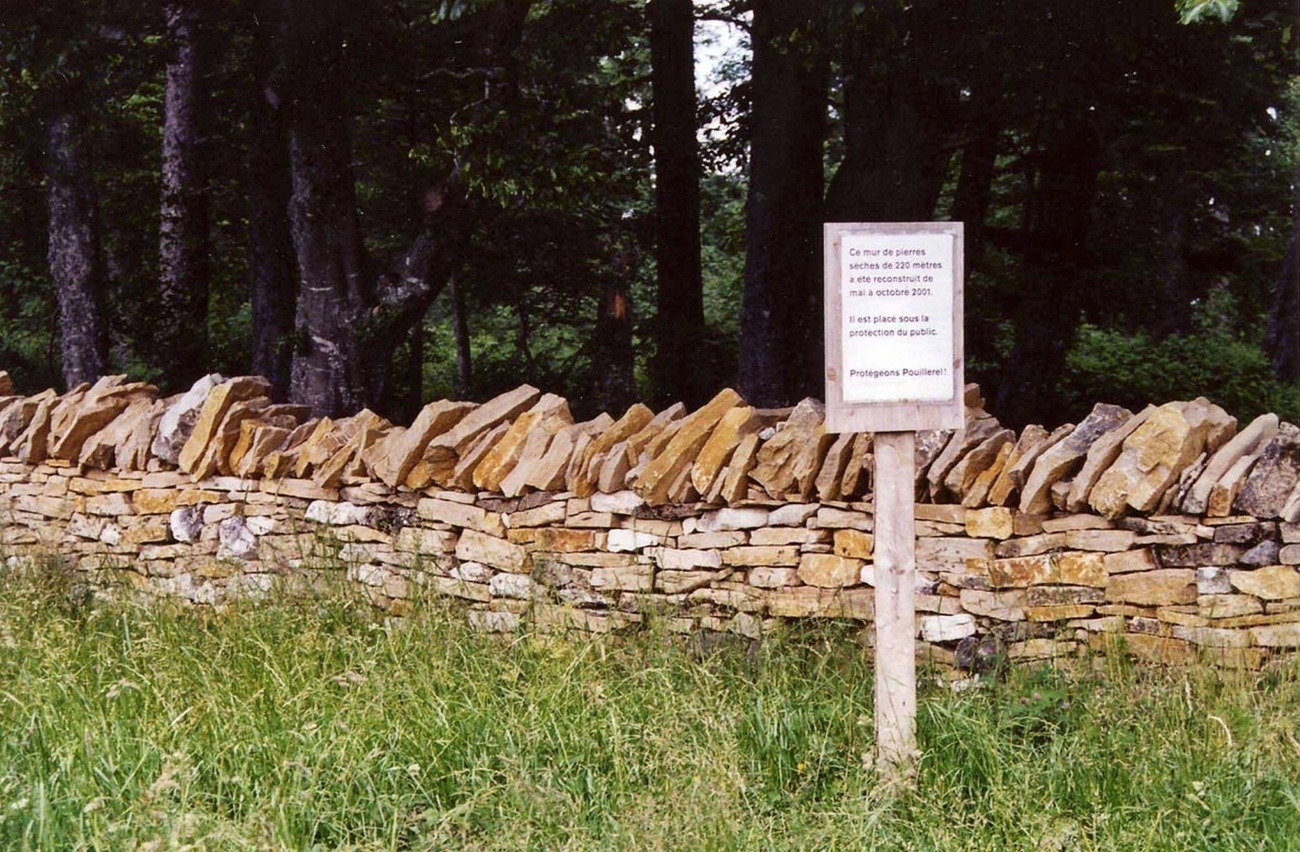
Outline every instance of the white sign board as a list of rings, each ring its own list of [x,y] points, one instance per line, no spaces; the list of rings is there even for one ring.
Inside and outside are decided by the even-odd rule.
[[[860,224],[834,223],[826,225],[826,315],[828,420],[832,431],[905,431],[960,427],[963,378],[961,350],[962,234],[961,223],[904,223]]]

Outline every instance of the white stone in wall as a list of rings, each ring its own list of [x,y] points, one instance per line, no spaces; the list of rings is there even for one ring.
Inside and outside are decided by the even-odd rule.
[[[976,630],[976,621],[973,615],[966,613],[952,615],[942,615],[922,616],[919,620],[920,624],[921,638],[928,642],[943,642],[956,641],[975,634]]]
[[[701,531],[708,532],[751,529],[767,526],[770,513],[764,509],[751,507],[747,508],[732,508],[728,507],[706,514],[699,521],[696,528]]]
[[[237,509],[236,505],[229,503],[218,503],[207,505],[203,507],[203,523],[206,525],[218,524],[227,519],[235,516]]]
[[[450,570],[449,574],[453,579],[476,583],[487,583],[493,575],[493,570],[480,563],[469,561],[461,563]]]
[[[254,535],[258,536],[267,535],[274,531],[277,523],[274,518],[266,516],[245,516],[245,523],[247,527]]]
[[[237,516],[223,520],[219,526],[219,543],[217,551],[217,558],[229,558],[245,560],[256,559],[258,551],[257,544],[257,537],[246,525],[244,518]]]
[[[796,527],[803,526],[812,517],[817,514],[821,504],[815,503],[792,503],[777,508],[770,511],[767,524],[776,527]]]
[[[611,552],[635,552],[647,547],[651,547],[661,544],[661,538],[648,533],[625,529],[613,529],[608,532],[607,543],[607,549]]]
[[[194,505],[175,509],[169,516],[169,528],[173,539],[178,542],[192,543],[199,540],[203,528],[202,515],[202,506]]]
[[[606,512],[622,515],[631,515],[638,509],[645,505],[645,501],[632,490],[624,490],[612,493],[594,492],[590,498],[590,509],[594,512]]]
[[[523,600],[531,599],[534,585],[532,578],[528,575],[505,573],[500,573],[491,578],[489,586],[494,597],[502,597]]]
[[[116,546],[121,542],[122,534],[120,527],[116,524],[112,523],[107,523],[104,527],[99,536],[100,541],[111,546]]]
[[[337,503],[323,500],[318,500],[309,504],[304,516],[306,520],[319,523],[342,526],[347,525],[371,525],[373,518],[372,508],[359,506],[346,502]]]
[[[388,571],[378,565],[364,563],[350,567],[347,572],[349,579],[371,587],[382,587],[390,575]]]

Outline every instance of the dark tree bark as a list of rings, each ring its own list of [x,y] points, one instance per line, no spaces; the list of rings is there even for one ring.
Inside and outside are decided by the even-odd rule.
[[[1087,243],[1102,157],[1100,141],[1086,110],[1075,105],[1068,111],[1047,116],[1037,184],[1027,200],[1027,235],[1022,288],[1014,321],[1015,343],[997,392],[995,412],[1006,422],[1019,427],[1033,420],[1051,424],[1063,422],[1067,416],[1056,391],[1056,381],[1065,365],[1065,356],[1077,327],[1083,299],[1081,285],[1088,255]]]
[[[826,217],[834,221],[927,221],[932,219],[947,170],[949,155],[944,143],[953,126],[956,109],[956,87],[935,72],[940,52],[933,36],[943,33],[932,13],[938,5],[932,2],[890,13],[886,20],[874,24],[889,34],[883,39],[870,31],[871,22],[845,35],[844,131],[845,155],[827,190]]]
[[[364,250],[358,218],[346,113],[343,45],[353,13],[344,0],[283,0],[281,49],[292,183],[288,214],[300,279],[295,322],[297,345],[291,370],[290,399],[310,406],[319,415],[351,414],[381,398],[395,347],[447,283],[468,233],[469,217],[454,177],[435,185],[425,193],[425,219],[418,236],[392,273],[378,278]],[[483,11],[480,22],[491,35],[484,50],[493,57],[507,56],[517,46],[530,3],[525,0],[506,0]]]
[[[739,351],[739,390],[750,403],[761,406],[788,405],[805,395],[822,395],[821,274],[820,264],[827,63],[819,35],[822,5],[808,0],[760,0],[753,5],[751,143],[746,218],[746,252]]]
[[[279,98],[274,84],[277,26],[273,2],[257,3],[253,34],[253,57],[256,94],[251,103],[251,126],[247,164],[247,195],[249,207],[248,259],[253,338],[252,372],[270,379],[276,400],[283,401],[289,397],[297,287],[296,266],[288,220],[288,202],[291,190],[287,136]]]
[[[1275,287],[1274,304],[1270,316],[1264,348],[1269,354],[1274,372],[1278,379],[1294,387],[1300,387],[1300,194],[1293,203],[1293,226],[1287,249]]]
[[[460,399],[470,399],[472,395],[472,353],[468,325],[468,321],[463,289],[457,281],[457,277],[453,272],[448,283],[449,294],[451,301],[451,315],[454,343],[456,354],[457,382],[457,394]]]
[[[656,351],[653,367],[656,398],[661,405],[679,399],[694,407],[702,403],[709,393],[708,376],[695,357],[704,335],[700,223],[700,163],[697,136],[693,48],[694,21],[692,0],[650,0],[648,7],[652,72],[657,290]]]
[[[963,223],[968,267],[976,263],[982,255],[985,244],[985,225],[992,197],[991,189],[995,171],[1000,126],[991,110],[980,110],[976,115],[973,131],[962,152],[961,165],[953,202],[952,219]]]
[[[181,388],[207,369],[207,312],[209,281],[209,211],[205,146],[210,124],[210,96],[206,77],[208,60],[200,4],[194,0],[178,0],[166,6],[167,38],[171,52],[166,71],[161,179],[162,183],[159,248],[159,295],[154,335],[156,364],[162,368],[164,385],[173,389]]]
[[[290,115],[288,137],[293,188],[287,209],[302,285],[297,303],[296,326],[301,337],[292,362],[291,400],[311,406],[319,416],[360,411],[373,397],[365,371],[363,326],[375,298],[358,219],[344,99],[343,44],[345,30],[342,4],[334,1],[322,4],[287,0],[283,23],[283,43]]]
[[[633,323],[628,279],[631,271],[631,262],[626,254],[620,254],[615,261],[613,271],[604,281],[600,310],[595,335],[596,403],[601,410],[620,413],[635,401],[636,393],[634,373]],[[680,353],[684,361],[691,361],[690,353]]]
[[[47,156],[49,241],[48,260],[58,299],[63,377],[68,389],[87,381],[93,382],[108,371],[107,341],[101,303],[104,278],[97,226],[97,205],[89,156],[86,150],[80,118],[74,112],[60,112],[49,123]]]

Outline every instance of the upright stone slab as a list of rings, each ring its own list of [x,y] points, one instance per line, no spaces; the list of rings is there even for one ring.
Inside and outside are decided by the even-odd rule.
[[[218,384],[207,394],[200,407],[191,432],[177,458],[177,466],[183,471],[192,473],[203,456],[212,437],[221,425],[229,408],[236,403],[269,396],[271,391],[270,383],[264,378],[253,376],[240,376]],[[155,454],[162,456],[155,448]]]
[[[1279,518],[1297,484],[1300,480],[1300,429],[1289,423],[1281,423],[1277,433],[1265,445],[1258,460],[1242,485],[1233,504],[1237,512],[1263,519]]]
[[[766,424],[752,406],[737,406],[726,412],[710,435],[691,466],[691,482],[699,493],[707,494],[716,477],[720,475],[735,449],[746,435],[760,431]]]
[[[1105,517],[1117,518],[1129,508],[1144,514],[1157,508],[1168,489],[1176,483],[1183,470],[1203,452],[1211,439],[1229,429],[1235,429],[1235,419],[1203,398],[1188,402],[1176,402],[1160,406],[1124,441],[1122,453],[1099,479],[1089,495],[1089,505]]]
[[[1214,453],[1178,508],[1189,514],[1204,514],[1207,510],[1211,493],[1214,487],[1239,460],[1255,452],[1277,434],[1280,424],[1277,414],[1267,413],[1258,417]]]
[[[643,471],[634,486],[634,490],[651,505],[659,505],[665,502],[675,479],[685,471],[689,471],[715,428],[730,410],[743,406],[744,401],[735,391],[728,388],[721,391],[704,406],[684,419],[680,428],[656,458],[652,459]]]
[[[432,439],[426,448],[425,457],[435,459],[441,454],[456,459],[464,455],[484,433],[507,421],[512,421],[522,413],[532,407],[543,395],[541,391],[526,384],[498,396],[469,412],[446,432]]]
[[[1099,402],[1088,416],[1063,439],[1039,455],[1022,489],[1020,511],[1029,514],[1044,514],[1052,509],[1051,494],[1052,486],[1074,471],[1082,462],[1091,446],[1106,433],[1118,427],[1131,417],[1131,412],[1119,406]]]
[[[422,456],[429,442],[452,428],[476,407],[471,403],[442,400],[425,405],[409,428],[400,432],[394,431],[389,438],[376,443],[368,455],[367,463],[372,473],[390,487],[395,487],[403,482]]]
[[[1066,504],[1066,510],[1074,513],[1087,511],[1089,495],[1100,478],[1113,465],[1123,452],[1125,440],[1149,419],[1157,407],[1150,405],[1124,423],[1101,437],[1089,449],[1085,462],[1072,481]]]

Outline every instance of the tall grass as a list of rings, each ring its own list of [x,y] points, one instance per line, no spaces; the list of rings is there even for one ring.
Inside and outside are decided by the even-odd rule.
[[[312,849],[1300,849],[1300,680],[1294,667],[1264,675],[1136,668],[1112,660],[1099,670],[1019,670],[994,687],[960,693],[931,686],[920,698],[921,758],[915,792],[890,796],[870,772],[871,673],[847,629],[831,625],[792,631],[754,646],[725,644],[708,650],[651,631],[625,639],[478,636],[435,602],[401,623],[384,622],[344,598],[245,606],[206,616],[161,605],[91,604],[56,580],[0,577],[0,847],[8,849]]]

